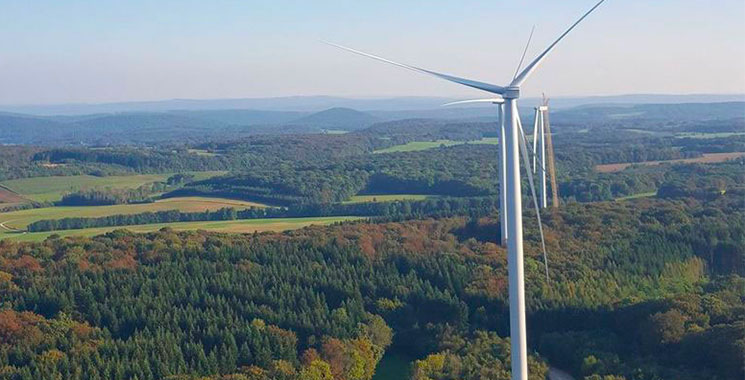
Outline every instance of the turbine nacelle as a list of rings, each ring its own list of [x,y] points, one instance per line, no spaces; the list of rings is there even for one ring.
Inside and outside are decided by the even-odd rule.
[[[520,96],[520,87],[518,86],[511,86],[506,88],[505,87],[505,92],[501,95],[506,99],[518,99]]]

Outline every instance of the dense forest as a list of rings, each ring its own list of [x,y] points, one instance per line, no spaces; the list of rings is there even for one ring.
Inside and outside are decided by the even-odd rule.
[[[412,193],[452,196],[483,196],[496,194],[496,170],[492,158],[497,154],[495,145],[469,143],[420,151],[372,154],[378,149],[412,141],[449,139],[453,141],[464,141],[493,136],[491,123],[419,120],[379,123],[365,129],[341,135],[257,135],[234,141],[208,142],[195,146],[208,154],[198,154],[183,146],[148,148],[121,147],[91,148],[34,148],[0,147],[0,154],[7,158],[0,168],[0,179],[47,175],[153,173],[217,170],[231,171],[227,176],[189,183],[173,195],[211,195],[258,201],[280,206],[339,202],[359,193],[383,194]],[[554,140],[558,166],[559,186],[562,198],[574,201],[600,201],[658,190],[665,180],[666,170],[634,167],[619,173],[596,173],[594,165],[701,157],[703,153],[745,152],[745,135],[739,134],[724,137],[698,138],[674,133],[701,133],[744,128],[739,121],[727,123],[716,120],[696,123],[678,122],[642,134],[632,127],[639,123],[627,122],[621,125],[601,123],[583,129],[574,124],[557,123]]]
[[[0,362],[7,379],[69,378],[74,379],[155,379],[182,374],[255,379],[369,379],[386,349],[419,358],[413,366],[413,379],[492,378],[508,378],[508,329],[505,250],[494,244],[495,219],[458,217],[401,222],[351,223],[278,234],[230,235],[199,232],[177,233],[168,230],[142,235],[119,231],[95,238],[51,238],[41,243],[0,242],[1,289],[5,306],[0,323]],[[526,264],[532,373],[537,380],[546,372],[547,362],[578,374],[633,379],[741,379],[745,341],[745,196],[726,194],[714,200],[649,200],[571,205],[547,216],[547,242],[550,254],[550,283],[543,277],[535,224],[527,224]]]
[[[208,138],[97,146],[0,146],[0,181],[20,178],[87,175],[164,174],[165,179],[130,189],[90,188],[71,190],[55,203],[27,202],[10,207],[125,205],[181,196],[223,197],[265,203],[268,207],[233,208],[196,212],[173,210],[132,214],[38,220],[28,225],[27,232],[59,231],[40,242],[0,241],[0,379],[371,380],[380,362],[389,356],[411,362],[404,376],[413,380],[510,379],[510,354],[506,251],[498,245],[496,146],[480,139],[494,137],[495,124],[487,119],[436,120],[419,118],[397,120],[336,109],[353,123],[345,134],[315,133],[339,126],[325,114],[259,114],[234,110],[145,115],[128,114],[64,119],[83,129],[100,122],[151,126],[207,118],[224,130],[211,129]],[[671,163],[645,166],[646,161],[698,158],[710,153],[745,152],[745,119],[734,114],[732,104],[710,106],[601,106],[565,110],[552,116],[561,207],[542,212],[548,257],[544,263],[534,209],[525,206],[525,262],[531,380],[544,379],[551,366],[585,380],[724,380],[745,378],[745,168],[744,157],[721,163]],[[358,216],[360,220],[279,233],[230,234],[201,231],[177,232],[168,228],[140,235],[125,230],[128,225],[198,221],[305,217]],[[96,237],[61,237],[62,230],[117,226],[123,228]],[[348,202],[353,195],[428,195],[420,200]],[[411,142],[452,142],[423,150],[382,150]],[[244,127],[235,123],[246,118],[271,119],[280,124]],[[198,181],[189,171],[222,170],[227,174]],[[618,171],[601,172],[596,165],[635,163]],[[525,182],[523,203],[532,202]],[[692,119],[689,107],[705,118]]]

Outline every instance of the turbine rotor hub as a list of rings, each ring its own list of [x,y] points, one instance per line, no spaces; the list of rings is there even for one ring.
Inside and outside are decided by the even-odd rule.
[[[506,88],[504,93],[502,94],[503,98],[508,99],[518,99],[520,96],[520,87],[515,86],[511,86]]]

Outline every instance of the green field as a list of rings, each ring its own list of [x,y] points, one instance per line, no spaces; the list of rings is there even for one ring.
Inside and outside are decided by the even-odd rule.
[[[384,153],[407,152],[418,151],[441,147],[442,146],[452,146],[464,144],[492,144],[496,145],[498,142],[498,138],[482,138],[481,140],[467,141],[444,140],[428,141],[416,141],[405,144],[393,146],[383,149],[374,151],[374,153]]]
[[[744,136],[745,132],[732,132],[710,133],[688,132],[679,133],[674,136],[677,138],[695,138],[702,139],[723,138],[735,136]]]
[[[166,174],[133,175],[129,176],[112,176],[100,177],[87,175],[42,177],[27,178],[3,181],[0,184],[28,199],[41,202],[51,202],[60,200],[64,194],[82,189],[101,188],[133,189],[148,183],[163,181],[174,173]],[[197,181],[226,173],[221,171],[207,171],[205,172],[188,172],[194,175]]]
[[[310,217],[306,218],[287,218],[217,221],[193,222],[185,222],[124,226],[71,230],[30,233],[8,232],[0,232],[0,240],[7,238],[19,241],[41,241],[53,234],[64,236],[95,236],[119,229],[124,229],[135,232],[151,232],[166,227],[170,227],[177,231],[196,230],[203,230],[216,232],[245,233],[272,231],[281,231],[297,229],[313,225],[326,225],[338,222],[361,219],[357,217]]]
[[[637,129],[631,128],[627,128],[629,129],[623,129],[623,131],[625,131],[643,134],[654,135],[666,134],[666,132],[653,131],[647,130]]]
[[[0,229],[25,229],[28,224],[42,219],[58,219],[72,217],[98,217],[121,214],[132,214],[170,210],[179,210],[185,212],[200,212],[208,210],[215,210],[226,207],[241,209],[251,207],[266,207],[266,205],[250,202],[219,198],[197,197],[181,197],[164,199],[151,203],[102,206],[65,206],[28,209],[4,213],[0,213],[0,222],[4,225]]]
[[[195,154],[200,156],[213,157],[218,155],[218,153],[211,152],[207,150],[201,149],[188,149],[187,151],[190,153]]]
[[[345,204],[361,203],[374,202],[385,202],[401,200],[423,200],[429,198],[435,197],[437,196],[422,194],[382,194],[380,195],[356,195],[352,197],[348,200],[343,202]]]

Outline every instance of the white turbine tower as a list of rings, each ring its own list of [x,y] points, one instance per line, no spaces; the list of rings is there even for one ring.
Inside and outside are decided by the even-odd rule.
[[[548,208],[547,180],[546,159],[546,121],[544,116],[548,111],[548,105],[543,105],[535,107],[533,137],[533,173],[538,174],[540,201],[540,208]]]
[[[520,165],[519,161],[521,150],[537,211],[537,203],[525,137],[518,113],[517,102],[520,96],[520,88],[564,37],[606,0],[601,0],[573,24],[555,41],[535,59],[506,86],[501,86],[454,76],[395,62],[390,60],[332,43],[329,44],[348,51],[407,69],[491,93],[498,96],[496,99],[481,99],[470,102],[480,102],[503,103],[500,124],[503,125],[500,138],[504,143],[500,145],[506,159],[501,163],[504,195],[502,199],[506,199],[506,228],[508,260],[512,380],[528,380],[524,281],[522,203]],[[539,229],[543,235],[539,216]]]

